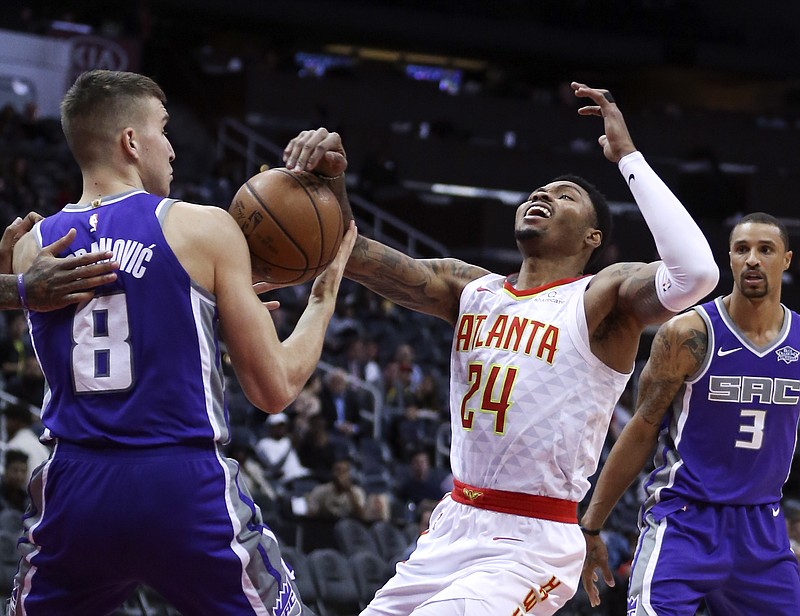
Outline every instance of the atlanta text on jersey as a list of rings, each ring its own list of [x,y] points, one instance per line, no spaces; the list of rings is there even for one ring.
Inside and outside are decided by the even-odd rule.
[[[462,314],[457,325],[455,351],[464,352],[477,348],[486,347],[525,353],[527,356],[532,354],[552,365],[557,350],[559,331],[558,327],[528,318],[516,316],[509,319],[509,315],[500,314],[490,326],[486,326],[487,314]]]

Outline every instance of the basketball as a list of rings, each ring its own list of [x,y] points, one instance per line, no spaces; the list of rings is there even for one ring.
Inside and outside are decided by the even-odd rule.
[[[286,285],[300,284],[314,278],[322,272],[335,257],[343,237],[343,218],[337,199],[321,179],[308,172],[296,173],[283,168],[274,168],[259,173],[248,180],[238,189],[228,210],[245,234],[251,256],[253,280]]]

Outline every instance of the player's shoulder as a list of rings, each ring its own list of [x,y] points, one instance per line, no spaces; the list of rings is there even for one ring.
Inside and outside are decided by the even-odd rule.
[[[700,336],[706,340],[708,335],[706,322],[702,317],[696,308],[691,308],[683,312],[678,314],[669,319],[660,326],[658,331],[659,335],[668,337],[677,340],[682,340],[688,337],[693,337]]]
[[[192,231],[202,234],[218,235],[222,233],[238,230],[238,226],[234,220],[227,211],[219,207],[211,205],[205,205],[178,200],[173,203],[168,213],[167,222],[172,224],[177,223],[188,231]]]

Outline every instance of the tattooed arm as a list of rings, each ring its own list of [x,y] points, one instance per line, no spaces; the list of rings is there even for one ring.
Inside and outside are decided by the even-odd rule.
[[[374,292],[406,308],[441,318],[454,325],[457,317],[461,292],[468,282],[489,272],[484,269],[453,258],[435,259],[416,259],[376,241],[359,235],[347,265],[345,276],[362,284]],[[347,194],[344,174],[347,167],[347,159],[340,135],[323,128],[303,131],[288,143],[283,156],[287,168],[296,171],[311,171],[324,178],[338,199],[346,226],[353,217]]]
[[[644,467],[655,446],[666,413],[684,381],[699,369],[707,352],[707,334],[705,324],[695,310],[670,319],[660,328],[653,341],[650,356],[640,378],[636,412],[624,429],[611,451],[601,472],[590,502],[581,521],[583,528],[592,530],[601,528],[617,502]],[[594,582],[598,579],[594,569],[600,568],[607,583],[613,586],[613,577],[608,567],[606,549],[600,536],[585,535],[587,542],[587,553],[582,575],[583,584],[593,606],[599,605],[599,594]]]
[[[404,307],[438,317],[454,325],[457,317],[461,292],[468,282],[489,272],[482,268],[468,264],[456,259],[414,259],[377,241],[359,237],[349,260],[345,276],[362,284],[374,292]]]

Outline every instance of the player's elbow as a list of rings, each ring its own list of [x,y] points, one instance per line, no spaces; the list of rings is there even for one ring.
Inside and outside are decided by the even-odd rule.
[[[269,414],[281,412],[295,399],[299,391],[289,385],[287,379],[279,378],[268,379],[260,378],[239,378],[242,389],[249,402],[258,409]]]
[[[668,268],[662,263],[662,271],[657,274],[657,286],[659,293],[659,298],[663,306],[674,312],[679,312],[697,303],[713,291],[717,286],[719,279],[719,269],[709,252],[707,259],[705,256],[688,261],[679,267]]]
[[[696,260],[690,268],[687,277],[692,288],[692,293],[696,298],[692,303],[700,300],[713,291],[716,287],[719,281],[720,274],[719,269],[713,258],[709,254],[708,258]]]

